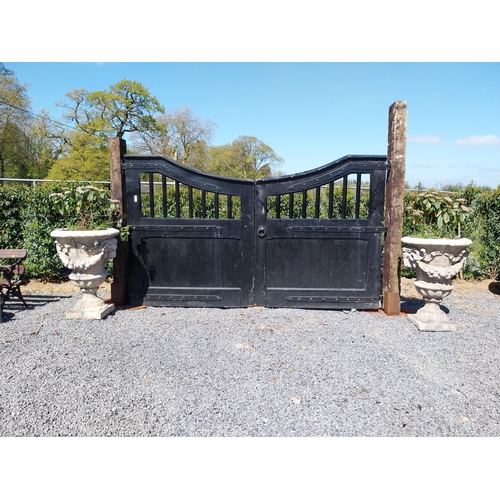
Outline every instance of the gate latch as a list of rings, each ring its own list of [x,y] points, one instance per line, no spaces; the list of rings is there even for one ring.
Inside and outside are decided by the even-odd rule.
[[[258,227],[257,231],[257,235],[262,238],[264,238],[266,235],[266,230],[265,226],[262,226],[262,225]]]

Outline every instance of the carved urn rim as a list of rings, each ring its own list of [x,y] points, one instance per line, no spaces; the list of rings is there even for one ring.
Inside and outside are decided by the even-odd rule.
[[[113,228],[102,229],[98,230],[68,230],[70,229],[56,229],[51,232],[50,236],[54,238],[62,238],[69,237],[74,238],[89,237],[93,238],[112,237],[116,236],[121,232],[117,229]]]
[[[463,238],[432,238],[418,237],[406,236],[401,239],[403,244],[410,245],[421,246],[419,245],[436,246],[459,247],[465,247],[469,246],[473,243],[470,239],[462,237]]]

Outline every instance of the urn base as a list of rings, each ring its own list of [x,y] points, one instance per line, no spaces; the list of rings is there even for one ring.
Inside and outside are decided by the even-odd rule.
[[[110,313],[114,311],[115,307],[113,303],[107,303],[100,298],[92,294],[87,293],[83,293],[81,298],[72,309],[66,312],[66,319],[102,319]]]
[[[448,316],[439,306],[439,304],[427,302],[422,308],[418,310],[416,314],[412,315],[408,315],[408,319],[414,324],[415,324],[420,331],[431,331],[435,332],[444,331],[457,331],[457,326],[451,322]]]

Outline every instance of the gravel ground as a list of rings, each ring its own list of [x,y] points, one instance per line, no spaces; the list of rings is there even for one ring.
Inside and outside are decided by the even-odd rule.
[[[118,309],[102,321],[65,320],[65,313],[80,296],[31,292],[26,310],[15,298],[6,304],[0,331],[0,436],[500,436],[500,296],[485,289],[475,294],[452,294],[443,304],[458,327],[457,332],[419,332],[406,316],[388,317],[379,312],[266,309],[205,309],[159,308]],[[423,303],[413,298],[402,304],[406,310],[414,310]]]

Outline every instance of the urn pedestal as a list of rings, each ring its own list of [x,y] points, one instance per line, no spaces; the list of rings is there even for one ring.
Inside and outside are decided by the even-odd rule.
[[[73,284],[81,289],[82,296],[72,309],[66,312],[66,319],[102,319],[114,310],[114,304],[105,302],[97,296],[97,291],[100,285],[106,280],[107,274],[104,266],[107,261],[116,257],[117,239],[120,230],[113,229],[82,231],[74,231],[61,229],[52,231],[51,235],[56,241],[56,248],[59,256],[64,265],[72,271],[69,277]]]
[[[415,269],[417,277],[414,286],[424,299],[425,305],[414,314],[408,316],[409,320],[415,324],[420,331],[456,331],[457,327],[450,320],[448,316],[440,307],[442,300],[451,294],[454,287],[451,283],[453,278],[464,268],[466,262],[467,248],[472,244],[471,240],[466,238],[452,239],[433,239],[409,237],[403,237],[402,241],[403,245],[403,262],[405,266]]]

